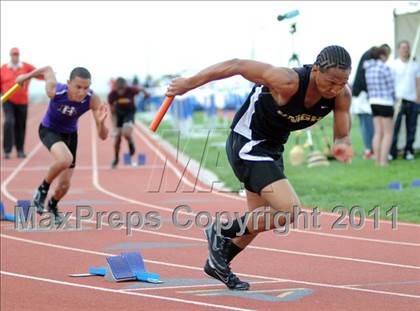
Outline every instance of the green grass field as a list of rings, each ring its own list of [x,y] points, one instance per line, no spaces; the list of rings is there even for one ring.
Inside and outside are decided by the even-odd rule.
[[[309,207],[318,207],[324,210],[330,211],[336,206],[340,205],[349,210],[353,206],[357,205],[363,208],[367,215],[368,211],[376,207],[380,207],[380,214],[382,219],[387,219],[385,212],[394,206],[398,206],[398,220],[407,222],[420,223],[420,188],[413,188],[409,186],[414,178],[420,179],[420,160],[418,154],[415,160],[411,161],[400,160],[394,161],[386,168],[376,167],[373,160],[363,160],[361,155],[363,150],[358,120],[354,118],[351,135],[353,143],[353,150],[355,155],[351,164],[346,165],[333,160],[328,167],[319,167],[307,168],[305,164],[300,166],[290,166],[288,157],[289,151],[295,141],[294,132],[291,136],[285,150],[285,171],[286,175],[294,187],[304,206]],[[202,133],[204,137],[192,138],[180,137],[178,130],[172,130],[168,122],[163,122],[157,133],[173,145],[199,162],[207,169],[212,171],[233,191],[237,191],[242,188],[233,173],[227,160],[224,145],[230,129],[219,120],[217,128],[211,131],[209,137],[205,137],[209,130],[204,129],[206,123],[202,113],[195,113],[193,119],[195,125],[192,132],[195,134]],[[320,150],[324,147],[320,128],[312,130],[315,144]],[[403,187],[402,191],[388,190],[388,184],[393,181],[400,181]],[[323,122],[327,135],[331,137],[332,118],[328,117]]]

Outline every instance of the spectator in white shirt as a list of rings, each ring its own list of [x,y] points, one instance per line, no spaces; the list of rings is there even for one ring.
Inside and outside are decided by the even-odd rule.
[[[413,60],[410,60],[410,45],[408,41],[404,40],[399,43],[399,57],[390,65],[393,71],[395,79],[395,89],[397,100],[402,101],[396,118],[390,155],[390,159],[396,159],[398,152],[397,148],[398,136],[401,124],[402,116],[405,115],[406,131],[406,144],[404,150],[404,157],[406,160],[410,160],[414,159],[414,154],[413,145],[415,138],[417,123],[417,117],[420,105],[420,67],[419,63]]]

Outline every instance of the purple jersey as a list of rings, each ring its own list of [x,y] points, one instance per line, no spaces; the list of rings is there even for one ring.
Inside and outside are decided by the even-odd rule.
[[[90,88],[86,97],[80,102],[71,101],[68,97],[68,88],[67,84],[57,83],[56,88],[55,96],[50,100],[48,109],[42,121],[43,126],[54,130],[60,133],[72,133],[77,131],[78,127],[78,118],[90,109],[90,100],[93,94],[93,92]]]

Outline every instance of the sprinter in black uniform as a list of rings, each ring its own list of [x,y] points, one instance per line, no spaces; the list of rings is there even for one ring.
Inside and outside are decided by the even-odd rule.
[[[129,153],[131,158],[135,153],[135,144],[132,135],[135,118],[136,109],[135,104],[135,96],[142,92],[143,92],[145,97],[149,96],[145,89],[138,86],[128,86],[127,81],[123,78],[120,77],[116,79],[115,85],[115,89],[108,94],[108,102],[111,108],[112,115],[116,129],[114,147],[114,159],[112,163],[112,168],[116,168],[119,162],[119,156],[121,141],[123,136],[127,140],[129,148]]]
[[[353,156],[349,136],[351,121],[349,110],[351,102],[351,92],[347,84],[351,69],[351,58],[346,50],[339,46],[328,46],[321,51],[313,65],[306,65],[301,68],[291,69],[273,66],[255,61],[234,59],[208,67],[191,78],[179,78],[172,81],[167,91],[166,96],[181,95],[208,82],[239,75],[256,84],[247,99],[234,118],[226,147],[228,158],[235,174],[246,188],[248,210],[252,212],[261,207],[268,207],[271,215],[269,228],[274,229],[274,216],[278,211],[289,212],[290,222],[293,222],[293,207],[300,207],[300,202],[292,186],[287,179],[284,173],[282,154],[290,132],[311,126],[332,111],[334,112],[334,143],[332,152],[339,161],[349,162]],[[259,232],[265,231],[264,217],[259,217],[254,225],[252,216],[247,223],[245,233],[239,237],[240,227],[237,219],[233,221],[233,225],[226,229],[221,228],[221,236],[217,234],[217,223],[205,231],[208,241],[209,256],[204,269],[207,274],[223,282],[231,289],[242,290],[249,290],[249,284],[240,280],[230,269],[230,261],[251,242]],[[286,222],[286,216],[279,219],[278,224],[283,226]],[[246,220],[244,215],[240,221]]]

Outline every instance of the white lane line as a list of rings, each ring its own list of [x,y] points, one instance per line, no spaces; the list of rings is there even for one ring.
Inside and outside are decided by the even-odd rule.
[[[21,162],[19,164],[11,174],[5,179],[1,185],[1,191],[9,200],[14,201],[16,202],[17,200],[14,196],[9,193],[7,189],[8,184],[9,184],[22,169],[31,159],[40,149],[42,147],[42,143],[38,143],[35,148],[33,148],[26,158]]]
[[[228,310],[247,311],[253,310],[233,307],[222,305],[201,302],[164,296],[154,295],[142,293],[124,291],[94,286],[62,281],[47,278],[43,278],[30,275],[25,275],[7,271],[0,271],[1,275],[5,275],[20,278],[27,279],[61,285],[75,287],[88,289],[92,290],[118,294],[135,296],[175,302],[202,306]]]
[[[28,166],[25,168],[21,169],[22,172],[33,171],[41,171],[45,172],[48,170],[49,166],[43,165],[39,165],[41,166]],[[136,166],[135,169],[138,170],[143,170],[159,168],[163,168],[163,165],[144,165],[140,166]],[[92,166],[81,165],[77,166],[77,170],[80,171],[88,170],[88,171],[92,170]],[[118,168],[118,171],[123,170],[128,170],[132,171],[134,169],[133,167],[129,165],[125,165]],[[17,168],[15,167],[4,167],[4,166],[1,168],[3,172],[9,172],[13,171]],[[99,170],[104,170],[108,171],[112,168],[111,167],[106,165],[97,166]]]
[[[343,289],[354,291],[358,291],[378,294],[420,299],[420,296],[402,293],[399,292],[383,291],[374,290],[356,287],[352,287],[345,285],[338,285],[326,283],[312,282],[297,280],[280,278],[265,276],[242,273],[237,273],[239,276],[271,281],[284,282],[288,282],[328,288]],[[110,253],[106,253],[83,249],[48,243],[40,242],[32,240],[20,238],[15,237],[3,234],[0,234],[1,237],[4,238],[37,245],[72,251],[91,254],[95,255],[106,256],[110,256],[115,255]],[[171,267],[187,269],[191,270],[202,271],[202,267],[197,267],[191,266],[158,261],[152,260],[144,260],[148,263]]]
[[[180,289],[196,287],[198,288],[209,287],[221,287],[224,289],[227,287],[223,284],[222,283],[218,284],[203,284],[189,285],[169,286],[163,287],[165,286],[154,287],[150,287],[130,288],[124,289],[124,291],[140,291],[155,290]],[[283,281],[249,281],[250,284],[270,284],[283,283]]]
[[[416,284],[420,284],[420,280],[415,280],[413,281],[402,281],[386,282],[368,283],[359,284],[355,284],[345,285],[345,286],[349,287],[353,287],[370,286],[378,286],[397,285],[407,285]]]
[[[372,242],[397,245],[404,246],[409,246],[420,247],[420,243],[404,242],[395,241],[387,240],[375,239],[359,237],[346,235],[340,235],[336,234],[311,231],[297,229],[293,229],[293,232],[303,233],[322,236],[334,238],[339,238],[353,240],[371,242]]]

